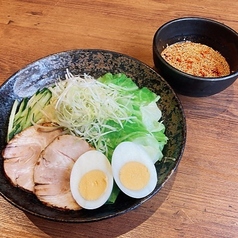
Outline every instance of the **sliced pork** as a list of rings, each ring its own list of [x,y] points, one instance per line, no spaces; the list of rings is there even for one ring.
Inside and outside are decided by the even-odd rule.
[[[35,167],[34,174],[35,189],[34,192],[40,201],[41,201],[47,205],[63,209],[67,209],[76,210],[80,209],[79,205],[76,203],[71,194],[70,187],[70,174],[73,166],[78,157],[87,151],[92,149],[88,143],[84,140],[78,137],[70,135],[61,135],[54,140],[42,153]]]
[[[58,129],[54,128],[49,124],[44,124],[44,127],[38,127],[32,126],[24,130],[20,133],[15,136],[12,140],[10,140],[6,147],[3,151],[2,155],[4,159],[4,170],[6,174],[10,179],[13,184],[31,192],[34,190],[34,186],[33,175],[35,165],[38,160],[41,153],[54,139],[62,133],[62,129]]]

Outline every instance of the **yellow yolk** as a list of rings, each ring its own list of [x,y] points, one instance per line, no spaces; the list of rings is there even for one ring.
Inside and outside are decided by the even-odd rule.
[[[148,183],[150,178],[150,174],[146,166],[141,163],[133,161],[131,161],[122,166],[121,170],[120,171],[120,179],[122,184],[127,188],[133,190],[139,190],[144,188]]]
[[[89,201],[96,200],[103,194],[106,189],[107,185],[107,178],[104,172],[103,172],[99,170],[94,170],[87,172],[81,179],[79,185],[79,191],[82,196],[85,200],[91,200]]]

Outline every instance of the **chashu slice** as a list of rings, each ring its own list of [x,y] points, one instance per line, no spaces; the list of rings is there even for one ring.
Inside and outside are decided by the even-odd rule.
[[[49,206],[56,207],[62,209],[79,210],[80,206],[77,204],[72,196],[70,189],[70,174],[73,166],[78,157],[87,151],[92,149],[88,143],[84,140],[78,137],[70,135],[61,135],[54,140],[42,153],[35,167],[34,174],[35,189],[34,192],[40,201]]]
[[[15,136],[12,140],[10,140],[6,147],[3,151],[2,155],[4,159],[4,171],[7,176],[15,186],[18,186],[24,189],[32,192],[34,188],[33,174],[35,165],[38,160],[41,153],[54,139],[62,133],[62,129],[56,128],[51,126],[51,124],[44,124],[44,127],[32,126],[24,130],[20,133]]]

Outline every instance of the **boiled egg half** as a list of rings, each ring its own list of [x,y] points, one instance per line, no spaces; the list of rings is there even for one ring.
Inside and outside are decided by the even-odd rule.
[[[115,149],[113,153],[111,162],[114,179],[116,183],[121,190],[123,192],[129,196],[135,198],[140,198],[144,197],[148,195],[155,189],[157,182],[157,172],[154,164],[148,153],[144,150],[142,146],[133,142],[121,142]]]
[[[113,178],[111,166],[110,162],[104,154],[96,150],[90,150],[81,155],[77,160],[74,165],[71,172],[70,181],[70,187],[72,195],[75,200],[82,208],[89,209],[95,209],[103,205],[109,198],[112,191],[113,185]]]

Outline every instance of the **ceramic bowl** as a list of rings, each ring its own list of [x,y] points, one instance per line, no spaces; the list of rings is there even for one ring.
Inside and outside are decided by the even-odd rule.
[[[64,211],[49,207],[41,203],[34,195],[13,186],[6,177],[4,173],[2,156],[0,156],[0,194],[15,206],[22,210],[41,217],[55,221],[70,222],[88,222],[100,220],[116,216],[127,212],[139,206],[146,201],[154,196],[169,179],[177,167],[182,157],[186,138],[186,125],[185,118],[182,106],[177,96],[165,80],[155,71],[143,63],[126,55],[114,52],[103,50],[89,49],[79,50],[81,49],[62,52],[47,56],[28,65],[24,68],[20,70],[7,80],[0,88],[0,146],[2,151],[6,145],[6,140],[8,123],[8,119],[14,99],[20,100],[24,97],[28,97],[35,93],[37,90],[55,82],[59,77],[64,79],[67,68],[74,75],[85,73],[97,78],[108,72],[115,73],[124,73],[135,81],[139,87],[147,87],[153,91],[161,97],[158,105],[162,112],[162,119],[166,128],[166,134],[169,140],[163,151],[164,157],[162,161],[155,163],[158,176],[157,186],[152,193],[145,197],[140,199],[132,199],[121,192],[114,204],[106,204],[99,208],[94,210]]]
[[[209,96],[217,93],[229,87],[238,77],[238,33],[222,23],[209,19],[194,17],[184,17],[186,18],[181,18],[170,21],[161,26],[156,32],[153,39],[153,58],[155,67],[158,71],[177,93],[189,96]],[[165,47],[174,43],[186,40],[207,45],[208,46],[221,53],[225,58],[229,64],[231,73],[229,75],[222,77],[215,77],[207,78],[194,76],[183,72],[173,67],[162,58],[161,53]]]

